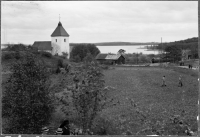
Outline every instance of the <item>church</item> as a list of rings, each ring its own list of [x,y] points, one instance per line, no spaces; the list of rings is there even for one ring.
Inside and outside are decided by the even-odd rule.
[[[62,55],[63,55],[63,51],[64,53],[68,53],[68,59],[70,58],[70,54],[69,54],[71,50],[70,51],[69,40],[69,35],[66,31],[62,25],[63,24],[59,21],[58,25],[57,27],[51,35],[51,41],[35,41],[33,45],[32,46],[36,48],[37,48],[38,51],[43,51],[51,53],[53,55],[57,55],[55,54]]]

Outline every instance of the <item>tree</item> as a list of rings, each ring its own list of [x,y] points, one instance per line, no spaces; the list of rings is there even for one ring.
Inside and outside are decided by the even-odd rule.
[[[147,55],[140,55],[139,57],[139,61],[143,63],[150,63],[150,60]]]
[[[173,61],[174,62],[182,60],[181,59],[181,54],[182,56],[181,51],[181,49],[176,46],[168,46],[165,48],[165,52],[167,52],[166,56],[170,58],[168,59],[172,59]]]
[[[101,69],[98,65],[97,63],[86,63],[76,75],[75,74],[76,80],[75,78],[73,82],[75,86],[70,89],[72,92],[72,101],[76,111],[78,114],[78,119],[80,119],[80,122],[83,129],[84,134],[85,133],[87,129],[91,129],[94,120],[100,111],[102,111],[109,103],[113,103],[111,101],[112,99],[107,99],[108,90],[110,90],[110,88],[105,88],[104,84],[103,75]]]
[[[82,62],[87,55],[89,53],[94,57],[96,57],[97,54],[100,53],[99,49],[93,44],[75,44],[74,46],[73,44],[73,49],[72,49],[70,58],[72,58],[72,60],[79,57],[77,57],[78,55],[81,60]]]
[[[49,76],[45,67],[42,62],[37,61],[37,59],[32,56],[27,56],[25,59],[14,64],[11,68],[12,73],[9,78],[6,84],[5,92],[3,92],[2,107],[3,113],[2,111],[3,117],[7,117],[9,121],[8,123],[8,127],[5,129],[6,133],[13,134],[40,134],[41,128],[47,124],[51,118],[51,114],[53,110],[52,95],[50,91],[50,87]]]
[[[89,62],[90,62],[94,61],[94,57],[90,54],[92,53],[87,53],[86,58],[85,56],[84,61]]]
[[[124,49],[120,49],[118,52],[118,54],[124,54],[126,51]]]
[[[86,134],[87,130],[91,130],[93,125],[94,120],[97,116],[103,109],[109,105],[112,105],[112,98],[108,98],[107,94],[109,94],[110,87],[105,87],[104,84],[103,75],[100,66],[95,62],[89,63],[91,62],[85,62],[84,64],[80,66],[74,67],[74,76],[67,74],[62,78],[61,85],[62,88],[65,89],[67,88],[68,92],[62,97],[59,99],[63,105],[61,109],[66,115],[67,118],[72,119],[71,122],[73,122],[77,123],[77,125],[83,129],[83,133]],[[69,110],[69,106],[71,106],[70,108]]]

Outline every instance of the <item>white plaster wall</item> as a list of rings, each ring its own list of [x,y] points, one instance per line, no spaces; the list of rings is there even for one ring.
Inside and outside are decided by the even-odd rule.
[[[69,57],[69,50],[70,52],[69,43],[69,37],[65,37],[62,36],[58,37],[51,37],[51,41],[52,45],[53,48],[52,53],[54,56],[57,52],[59,55],[62,55],[62,52],[67,52],[68,54],[68,59]],[[66,42],[64,42],[64,39],[66,39]],[[57,38],[57,43],[56,41]]]

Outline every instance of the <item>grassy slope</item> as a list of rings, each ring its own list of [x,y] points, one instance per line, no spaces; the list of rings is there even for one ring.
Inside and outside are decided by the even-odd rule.
[[[156,68],[149,67],[131,68],[120,68],[120,67],[113,70],[107,70],[104,72],[105,76],[106,85],[112,86],[118,89],[109,95],[120,101],[120,105],[112,108],[107,109],[104,113],[105,114],[112,119],[112,118],[116,120],[117,116],[118,115],[130,113],[130,102],[127,101],[127,98],[132,99],[142,108],[148,108],[152,107],[152,112],[155,117],[159,117],[159,113],[160,114],[166,110],[167,112],[172,113],[171,110],[173,108],[178,109],[182,108],[186,108],[186,110],[192,118],[190,121],[190,124],[193,124],[193,128],[195,131],[197,127],[196,123],[197,109],[198,91],[197,72],[193,72],[187,74],[186,71],[192,71],[190,70],[179,70]],[[180,74],[183,76],[183,87],[178,87],[178,78]],[[162,77],[164,74],[166,77],[166,81],[167,87],[161,87],[162,83]],[[183,95],[183,91],[185,91],[185,101],[184,104],[181,100]]]

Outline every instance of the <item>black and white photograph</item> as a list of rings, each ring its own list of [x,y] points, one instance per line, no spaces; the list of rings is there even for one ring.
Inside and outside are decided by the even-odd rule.
[[[198,112],[199,106],[199,80],[198,76],[199,70],[198,39],[198,1],[1,1],[1,95],[2,123],[1,134],[6,135],[16,134],[21,135],[36,135],[40,136],[47,135],[107,135],[133,135],[166,136],[170,135],[177,136],[197,136],[200,129]]]

